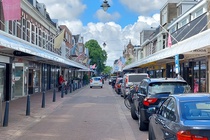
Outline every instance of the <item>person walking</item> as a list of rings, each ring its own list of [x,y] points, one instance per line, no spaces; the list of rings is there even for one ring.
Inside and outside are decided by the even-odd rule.
[[[65,81],[63,76],[62,73],[59,77],[59,82],[58,91],[61,91],[62,85]]]

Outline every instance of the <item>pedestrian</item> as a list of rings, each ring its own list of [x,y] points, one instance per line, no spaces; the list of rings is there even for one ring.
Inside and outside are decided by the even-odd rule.
[[[61,91],[62,85],[65,81],[62,74],[59,76],[59,82],[58,91]]]

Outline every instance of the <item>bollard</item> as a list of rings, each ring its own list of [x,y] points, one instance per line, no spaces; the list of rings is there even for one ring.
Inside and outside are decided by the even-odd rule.
[[[64,87],[62,83],[61,95],[61,98],[63,98],[64,94]]]
[[[8,126],[9,112],[9,101],[6,101],[5,110],[3,123],[3,127],[4,127]]]
[[[71,84],[71,94],[73,90],[73,84]]]
[[[69,93],[71,93],[71,84],[69,84]]]
[[[30,95],[27,95],[27,99],[26,110],[26,116],[30,116]]]
[[[42,106],[40,107],[45,108],[45,91],[43,91],[42,98]]]
[[[57,101],[56,100],[56,88],[54,88],[53,95],[53,102]]]
[[[67,90],[68,92],[67,84],[65,87],[65,95],[67,95]]]

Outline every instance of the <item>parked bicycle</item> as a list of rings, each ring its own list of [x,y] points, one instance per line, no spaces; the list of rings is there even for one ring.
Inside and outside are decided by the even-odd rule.
[[[128,93],[126,93],[126,96],[124,98],[124,103],[126,107],[130,110],[131,110],[131,105],[133,102],[132,97],[133,99],[133,94],[137,92],[138,90],[138,85],[132,85],[134,86],[130,86]]]

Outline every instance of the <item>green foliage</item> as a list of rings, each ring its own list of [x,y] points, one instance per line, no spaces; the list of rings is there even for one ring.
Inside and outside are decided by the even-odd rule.
[[[126,65],[128,65],[132,63],[132,58],[128,58],[128,59],[125,64]]]
[[[111,74],[112,67],[110,66],[105,66],[103,73],[106,74]]]
[[[107,54],[105,50],[102,50],[102,49],[98,43],[97,41],[92,39],[93,40],[90,40],[85,43],[85,47],[89,49],[89,57],[91,60],[90,65],[92,65],[96,64],[98,74],[99,74],[104,70],[105,66],[104,62],[105,63],[107,59]]]

